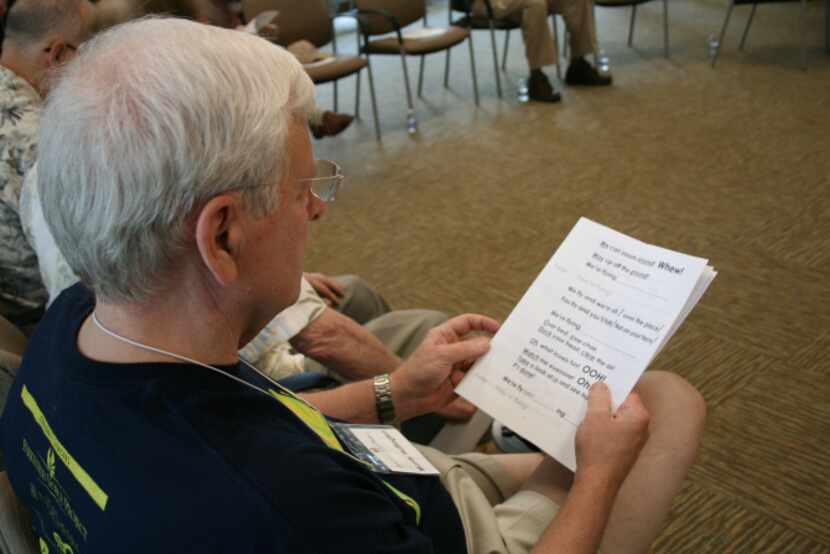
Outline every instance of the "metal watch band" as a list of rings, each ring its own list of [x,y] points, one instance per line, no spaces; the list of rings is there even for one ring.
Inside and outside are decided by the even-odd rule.
[[[395,419],[395,409],[392,396],[390,375],[388,373],[377,376],[373,379],[374,392],[375,396],[375,401],[379,422],[382,424],[392,423]]]

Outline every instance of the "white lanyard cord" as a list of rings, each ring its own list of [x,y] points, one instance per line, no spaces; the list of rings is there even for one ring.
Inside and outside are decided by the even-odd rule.
[[[177,354],[133,340],[118,334],[104,326],[98,319],[96,314],[93,310],[92,317],[93,321],[98,328],[103,332],[113,338],[137,348],[167,356],[175,359],[202,367],[220,374],[267,396],[273,399],[273,395],[261,388],[216,367],[203,363],[191,358]],[[239,356],[239,360],[256,373],[279,389],[279,391],[285,393],[286,389],[244,359]],[[314,408],[309,403],[300,397],[294,394],[290,394],[291,397],[299,400],[308,406]]]
[[[273,399],[273,395],[261,388],[218,368],[187,357],[141,343],[118,334],[102,325],[93,310],[92,316],[93,322],[103,332],[113,338],[135,347],[163,355],[208,369],[236,381]],[[308,407],[318,412],[317,408],[276,382],[271,378],[260,371],[250,363],[239,357],[240,361],[275,386],[284,394],[303,403]],[[379,479],[389,488],[405,503],[411,507],[416,513],[416,522],[420,517],[420,508],[417,502],[409,497],[404,498],[403,494],[383,479]],[[342,454],[371,470],[371,464],[361,459],[344,449],[331,449]],[[307,422],[296,414],[293,414],[311,431],[322,439],[319,433]],[[415,503],[415,508],[406,498]]]

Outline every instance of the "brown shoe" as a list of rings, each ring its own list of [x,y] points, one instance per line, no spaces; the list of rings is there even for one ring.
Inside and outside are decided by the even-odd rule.
[[[528,97],[532,100],[541,102],[552,103],[561,101],[561,95],[553,89],[553,87],[545,74],[541,71],[534,70],[531,73],[527,83],[528,89]]]
[[[334,136],[339,134],[349,127],[354,119],[352,115],[328,111],[323,112],[322,120],[319,125],[311,125],[310,127],[313,135],[317,140],[328,136]]]

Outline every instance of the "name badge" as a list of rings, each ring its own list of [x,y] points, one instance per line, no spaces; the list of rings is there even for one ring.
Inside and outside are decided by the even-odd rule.
[[[406,474],[438,476],[440,473],[395,427],[386,425],[366,425],[335,423],[330,423],[331,427],[344,447],[353,455],[370,466],[375,472],[389,474]]]

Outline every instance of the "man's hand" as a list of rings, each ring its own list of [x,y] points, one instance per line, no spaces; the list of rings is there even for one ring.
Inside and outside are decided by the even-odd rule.
[[[616,413],[612,413],[611,392],[605,383],[595,383],[589,392],[587,412],[585,418],[578,428],[576,436],[577,478],[580,473],[608,480],[612,486],[619,487],[631,469],[648,437],[648,430],[650,415],[637,394],[633,391],[619,407]]]
[[[344,286],[331,277],[321,273],[304,273],[305,278],[313,288],[320,296],[329,307],[337,307],[342,300],[345,292]]]
[[[468,314],[452,318],[443,324],[430,330],[423,342],[415,352],[391,375],[392,383],[392,391],[396,406],[401,406],[399,413],[411,413],[416,415],[440,410],[459,398],[454,393],[454,388],[461,380],[473,362],[489,350],[490,337],[476,336],[469,336],[473,333],[495,333],[499,327],[498,322],[486,316]]]

